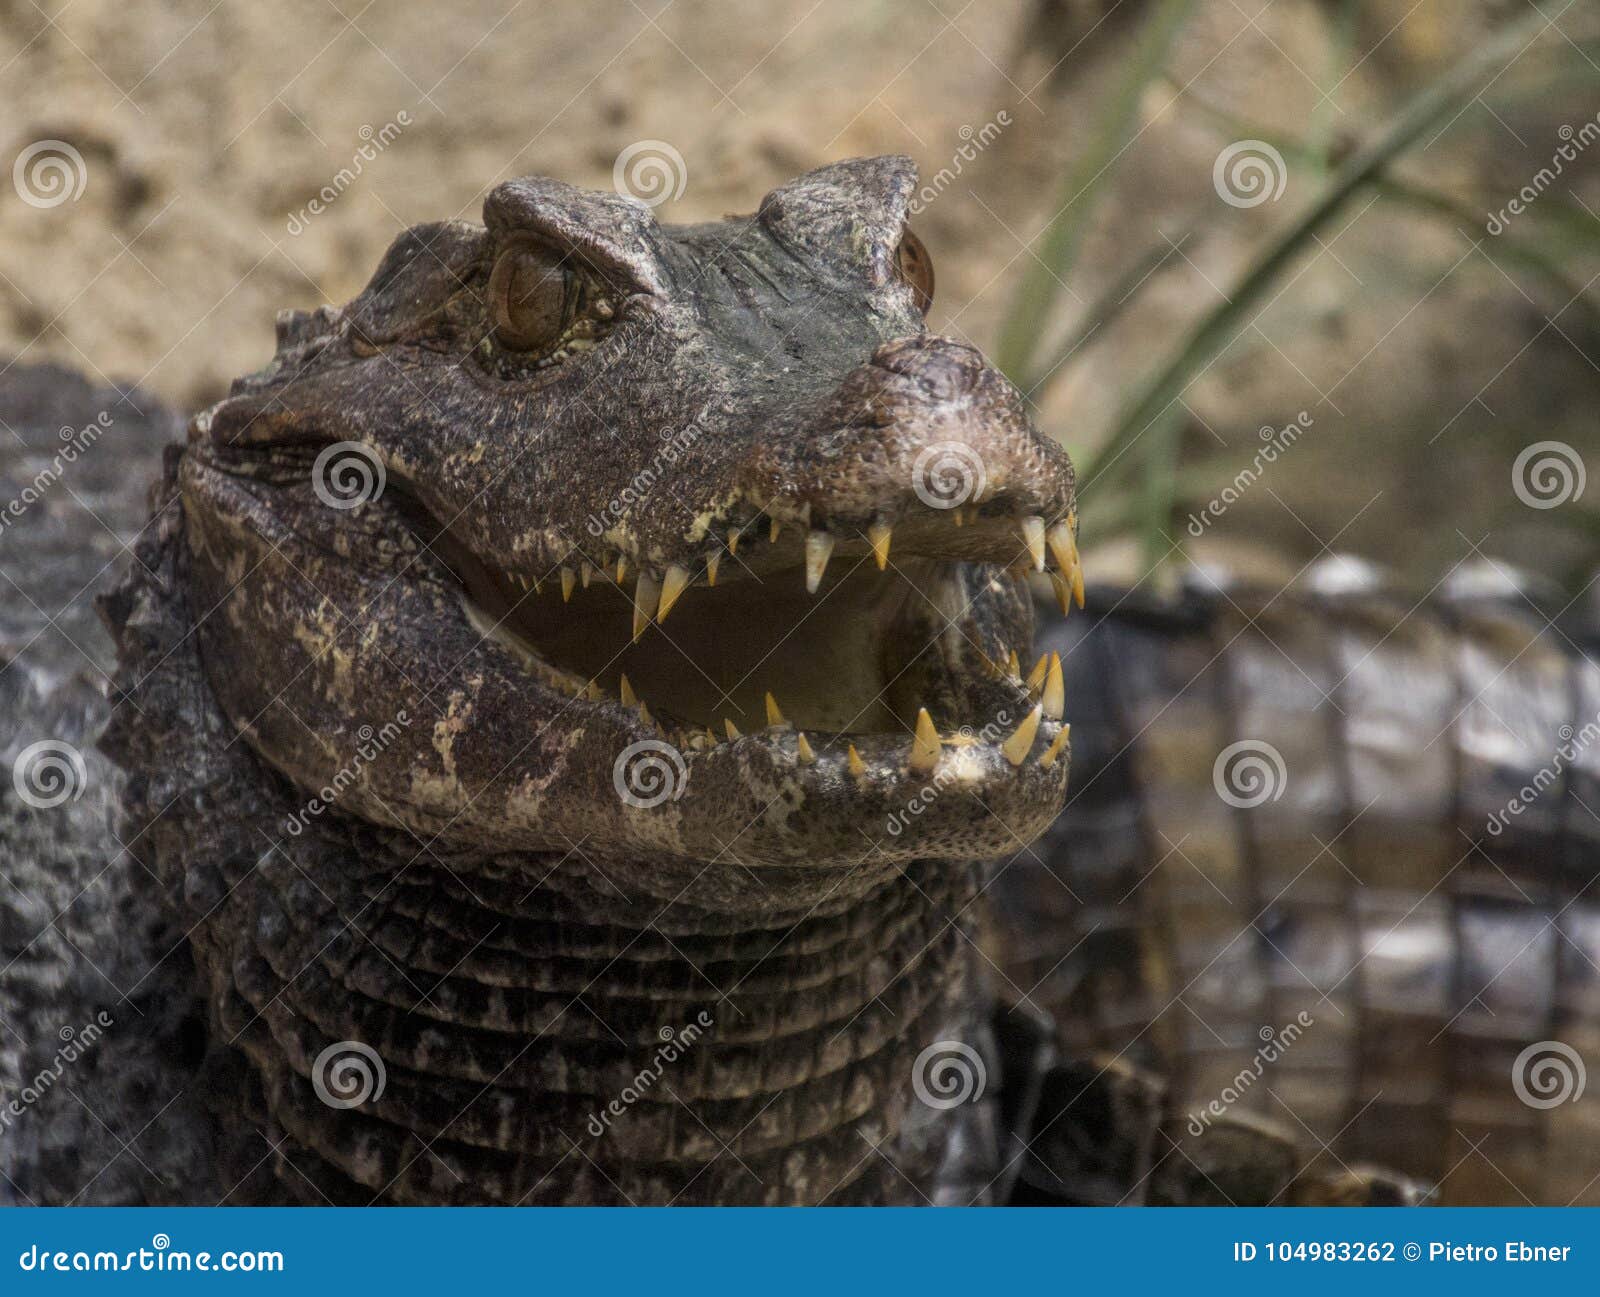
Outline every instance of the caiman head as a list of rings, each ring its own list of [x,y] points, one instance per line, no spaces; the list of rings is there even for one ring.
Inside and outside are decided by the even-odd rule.
[[[1078,584],[1073,475],[1065,452],[1033,429],[1019,393],[970,346],[925,331],[933,271],[906,218],[916,176],[909,160],[893,157],[829,165],[768,193],[755,214],[689,227],[661,225],[643,202],[536,177],[502,184],[487,197],[483,222],[418,225],[395,240],[366,289],[346,306],[280,316],[275,360],[194,421],[179,476],[202,656],[220,706],[258,753],[305,791],[337,788],[341,807],[371,820],[497,849],[600,851],[748,865],[987,857],[1014,850],[1053,819],[1067,776],[1059,669],[1046,665],[1024,680],[1032,624],[1027,572],[1048,572],[1064,600]]]

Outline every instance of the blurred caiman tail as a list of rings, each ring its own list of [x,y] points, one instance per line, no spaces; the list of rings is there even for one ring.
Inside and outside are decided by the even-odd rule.
[[[1114,590],[1091,590],[1086,614],[1043,626],[1036,649],[1063,654],[1075,762],[1068,807],[1046,836],[1012,862],[993,888],[1004,970],[1019,1015],[1042,1009],[1053,1020],[1064,1063],[1048,1074],[1021,1168],[1023,1201],[1256,1202],[1408,1200],[1417,1188],[1367,1172],[1372,1164],[1404,1172],[1442,1203],[1600,1202],[1600,1094],[1584,1088],[1584,1066],[1600,1053],[1600,636],[1490,564],[1460,568],[1424,602],[1389,593],[1347,561],[1329,561],[1287,593],[1208,586],[1162,601]]]

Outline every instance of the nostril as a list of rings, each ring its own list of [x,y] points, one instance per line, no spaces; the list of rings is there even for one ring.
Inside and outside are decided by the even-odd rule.
[[[964,343],[935,335],[923,334],[896,339],[880,345],[873,354],[872,365],[917,382],[930,396],[939,399],[950,399],[970,392],[987,366],[980,352]]]

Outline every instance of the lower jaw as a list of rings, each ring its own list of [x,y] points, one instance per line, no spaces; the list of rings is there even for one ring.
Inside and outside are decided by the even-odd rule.
[[[440,869],[394,882],[367,939],[349,934],[302,975],[280,982],[263,961],[234,958],[235,1002],[251,1020],[236,1026],[283,1148],[278,1192],[303,1201],[426,1203],[799,1203],[922,1200],[933,1195],[948,1135],[976,1111],[934,1112],[915,1098],[912,1068],[934,1041],[978,1041],[969,906],[980,882],[975,869],[928,864],[842,886],[812,878],[786,898],[736,915],[607,891],[606,878],[661,877],[654,862],[525,860],[497,862],[499,877]],[[363,1041],[384,1063],[384,1093],[349,1110],[328,1107],[309,1076],[316,1060],[338,1042]],[[259,901],[277,910],[317,893],[266,873]],[[316,931],[327,915],[289,915],[293,928]],[[332,867],[318,885],[353,890]]]

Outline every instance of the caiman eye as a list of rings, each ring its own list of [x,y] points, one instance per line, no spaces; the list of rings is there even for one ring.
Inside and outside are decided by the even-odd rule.
[[[510,246],[501,254],[490,274],[489,295],[496,337],[505,347],[518,351],[534,352],[547,350],[559,342],[570,316],[573,277],[560,256],[547,245],[527,240]]]
[[[932,304],[935,282],[931,259],[921,240],[908,227],[903,230],[901,241],[896,250],[896,262],[899,275],[912,289],[915,302],[920,312],[926,316]]]

